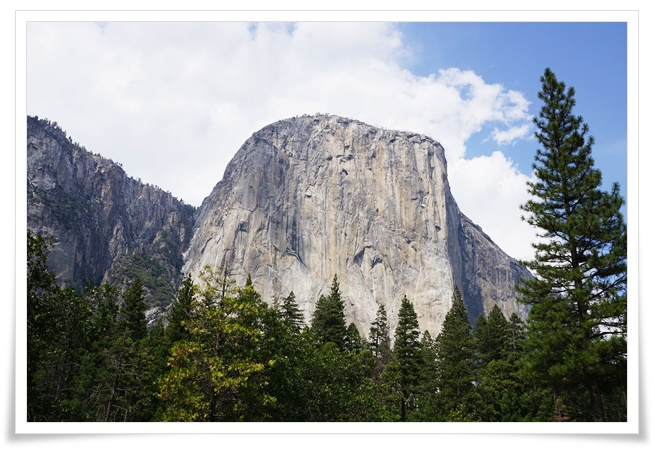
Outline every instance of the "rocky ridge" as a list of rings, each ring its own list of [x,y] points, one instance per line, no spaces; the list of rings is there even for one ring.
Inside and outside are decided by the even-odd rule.
[[[308,322],[320,295],[328,292],[333,275],[338,275],[345,302],[347,318],[366,334],[380,304],[385,306],[393,330],[402,296],[407,295],[417,311],[421,328],[436,336],[451,303],[454,285],[462,289],[471,321],[498,304],[507,317],[514,312],[525,318],[526,309],[515,301],[515,286],[520,277],[530,276],[526,269],[499,249],[483,231],[460,212],[448,186],[446,159],[441,145],[424,135],[382,129],[338,116],[314,115],[283,120],[263,128],[246,141],[228,166],[223,177],[197,211],[158,188],[128,177],[120,166],[75,144],[55,123],[28,116],[27,163],[28,229],[58,239],[50,255],[50,264],[60,280],[81,289],[87,280],[124,285],[138,276],[147,288],[150,320],[164,312],[185,272],[196,276],[205,264],[225,268],[240,285],[250,273],[255,287],[268,302],[293,290]]]
[[[122,286],[138,276],[144,284],[151,308],[148,314],[151,319],[162,313],[181,281],[182,252],[188,246],[192,230],[195,209],[160,189],[129,177],[118,164],[87,151],[74,142],[55,123],[28,116],[27,126],[27,228],[43,235],[57,239],[49,255],[49,263],[60,282],[70,284],[81,290],[88,280],[94,283],[109,282]]]
[[[462,290],[471,321],[498,304],[507,317],[514,312],[525,318],[525,308],[516,302],[515,285],[521,277],[531,276],[526,269],[499,249],[481,229],[460,212],[449,188],[444,151],[440,144],[423,135],[376,128],[358,121],[330,115],[316,115],[292,118],[274,123],[253,134],[244,144],[227,167],[224,176],[200,207],[189,247],[184,256],[184,271],[195,275],[206,265],[225,268],[241,284],[250,273],[256,289],[268,300],[294,292],[307,321],[311,317],[318,297],[328,293],[333,275],[338,275],[346,305],[347,320],[354,322],[363,333],[367,332],[380,304],[385,305],[393,330],[402,297],[407,294],[417,312],[421,328],[436,336],[450,307],[455,284]]]

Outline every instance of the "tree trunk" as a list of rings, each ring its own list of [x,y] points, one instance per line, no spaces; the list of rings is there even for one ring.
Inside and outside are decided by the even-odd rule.
[[[590,382],[589,387],[591,401],[592,413],[595,422],[601,422],[605,421],[603,407],[602,398],[598,381],[595,376]]]

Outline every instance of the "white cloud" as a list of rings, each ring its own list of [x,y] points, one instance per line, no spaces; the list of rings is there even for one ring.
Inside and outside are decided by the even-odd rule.
[[[462,158],[449,165],[449,179],[454,196],[462,212],[481,226],[485,232],[502,248],[513,257],[521,259],[532,259],[534,252],[529,243],[535,242],[534,229],[521,220],[521,215],[527,214],[519,208],[529,199],[526,182],[535,180],[519,171],[517,167],[501,151],[495,151],[489,156],[483,156],[467,159]]]
[[[529,135],[531,128],[530,124],[524,124],[519,126],[513,127],[507,130],[500,130],[496,128],[492,131],[491,137],[496,144],[503,145],[510,144],[514,142],[519,139],[525,138]]]
[[[395,26],[384,22],[274,24],[190,22],[182,23],[61,23],[34,22],[28,24],[28,112],[57,121],[77,142],[122,164],[128,174],[159,186],[197,206],[223,175],[224,168],[243,142],[256,130],[276,120],[306,113],[325,112],[355,118],[377,126],[424,133],[440,141],[446,150],[453,193],[461,209],[514,257],[530,257],[530,238],[519,218],[518,204],[525,200],[525,177],[502,153],[466,160],[466,140],[489,125],[496,128],[491,137],[500,145],[524,137],[529,129],[528,102],[521,93],[487,82],[473,72],[450,67],[427,77],[417,76],[402,67],[402,61],[411,56]]]

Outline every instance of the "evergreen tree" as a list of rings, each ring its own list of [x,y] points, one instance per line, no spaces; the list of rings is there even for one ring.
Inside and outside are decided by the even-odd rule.
[[[305,400],[304,389],[304,380],[301,373],[302,367],[306,366],[306,353],[300,330],[293,321],[285,319],[281,309],[278,304],[277,307],[268,309],[264,319],[264,325],[261,350],[261,360],[266,361],[274,361],[274,363],[266,366],[264,375],[269,382],[265,388],[268,395],[275,400],[275,406],[271,412],[270,421],[291,421],[295,422],[304,420],[304,404]]]
[[[515,353],[519,353],[516,343],[513,344],[513,331],[497,304],[493,306],[486,320],[479,319],[473,333],[477,356],[476,365],[476,373],[477,377],[475,398],[476,404],[476,417],[483,421],[517,421],[523,419],[523,410],[520,394],[525,390],[518,377]],[[518,317],[514,314],[513,318],[518,321]]]
[[[395,339],[393,353],[394,365],[398,373],[397,379],[401,396],[400,399],[400,421],[407,421],[408,409],[411,406],[412,400],[411,398],[418,383],[419,370],[420,334],[416,312],[410,302],[405,295],[402,300],[398,315],[398,325],[395,332]]]
[[[193,309],[193,304],[197,289],[192,280],[190,275],[187,275],[178,291],[175,299],[171,306],[168,316],[168,324],[165,331],[166,338],[171,345],[175,342],[186,339],[189,335],[188,325]]]
[[[112,324],[112,315],[115,310],[110,304],[114,299],[114,287],[108,287],[92,292],[99,305],[95,325],[104,324],[106,331],[96,343],[97,359],[94,386],[96,401],[96,407],[93,413],[94,420],[105,421],[142,421],[150,419],[155,392],[154,386],[155,378],[154,369],[156,357],[149,345],[147,324],[145,314],[146,304],[144,298],[144,290],[139,278],[136,278],[123,293],[123,307],[119,309],[118,320]]]
[[[38,374],[48,353],[49,346],[53,339],[51,326],[57,318],[53,310],[56,299],[55,277],[49,270],[47,266],[47,253],[52,242],[47,240],[40,235],[34,235],[30,229],[27,233],[27,413],[29,421],[40,420],[47,420],[45,414],[48,408],[43,383],[40,382]]]
[[[124,306],[121,312],[122,319],[133,340],[139,340],[147,337],[147,323],[145,315],[146,305],[144,297],[144,292],[142,284],[139,278],[135,278],[123,295],[124,302]]]
[[[388,365],[391,358],[391,342],[387,314],[384,305],[379,305],[375,320],[372,324],[369,333],[369,347],[374,357],[375,363],[375,377],[377,381],[384,368]]]
[[[324,422],[341,421],[370,421],[375,419],[376,410],[374,385],[372,379],[373,360],[370,351],[341,351],[334,342],[327,342],[316,346],[311,329],[307,329],[302,332],[303,343],[302,348],[302,364],[299,368],[300,375],[299,379],[303,395],[302,415],[303,420]]]
[[[454,287],[452,307],[445,316],[441,332],[436,339],[437,363],[437,371],[436,375],[439,389],[439,404],[441,420],[450,421],[457,421],[474,420],[473,416],[471,394],[473,390],[475,377],[475,359],[474,344],[470,324],[462,296],[457,286]]]
[[[437,399],[438,385],[436,377],[437,369],[437,358],[436,341],[431,336],[427,329],[423,334],[421,338],[419,350],[419,374],[418,385],[416,390],[417,404],[418,404],[417,411],[412,417],[413,420],[422,421],[434,421],[438,420],[438,416],[437,412],[438,408]]]
[[[510,340],[510,332],[509,323],[496,303],[490,312],[486,323],[485,330],[480,337],[480,342],[477,347],[481,350],[480,355],[483,364],[489,363],[490,361],[504,359],[507,355],[509,350]]]
[[[264,343],[264,323],[268,314],[266,305],[250,283],[239,289],[231,289],[232,280],[206,266],[200,276],[204,284],[198,293],[200,301],[193,303],[194,310],[188,328],[190,337],[173,345],[168,363],[171,369],[159,379],[159,396],[163,405],[159,420],[186,421],[241,421],[264,420],[270,416],[270,411],[275,401],[265,389],[267,382],[265,375],[267,367],[275,363],[262,359],[266,352],[260,352]]]
[[[83,367],[83,360],[89,348],[89,323],[92,309],[86,297],[78,295],[72,287],[62,288],[55,283],[55,275],[47,268],[47,254],[53,241],[27,231],[27,421],[76,421],[85,420],[83,404],[84,396],[79,380],[88,376]]]
[[[85,401],[84,420],[97,421],[105,421],[106,401],[110,397],[109,390],[112,371],[112,365],[108,358],[109,350],[118,337],[120,332],[118,324],[120,293],[115,286],[108,284],[99,286],[87,285],[85,293],[93,308],[93,314],[90,320],[90,350],[84,359],[82,371],[85,375],[85,379],[79,380],[80,388],[85,391]]]
[[[284,321],[292,326],[299,332],[304,323],[304,319],[302,314],[295,299],[295,295],[293,291],[291,291],[288,296],[283,298],[280,308],[282,313],[282,317]]]
[[[327,297],[321,295],[317,303],[312,320],[312,329],[321,343],[331,342],[335,343],[340,350],[344,349],[347,332],[344,310],[344,303],[341,297],[337,276],[335,274],[332,284],[329,296]]]
[[[546,69],[541,79],[542,87],[539,97],[544,103],[538,117],[534,119],[538,130],[535,134],[540,144],[533,166],[537,180],[528,184],[532,199],[521,207],[529,214],[523,219],[539,230],[540,241],[533,244],[536,258],[526,264],[537,276],[533,279],[527,280],[519,287],[522,301],[530,306],[524,353],[526,374],[546,385],[553,394],[556,420],[605,420],[603,395],[616,390],[625,391],[626,369],[626,230],[620,209],[623,204],[616,182],[609,193],[601,190],[601,172],[595,168],[591,153],[594,140],[582,118],[573,114],[575,90],[558,81],[550,69]]]
[[[349,351],[357,352],[363,350],[365,346],[361,336],[355,324],[351,322],[348,327],[346,332],[346,336],[344,348]]]

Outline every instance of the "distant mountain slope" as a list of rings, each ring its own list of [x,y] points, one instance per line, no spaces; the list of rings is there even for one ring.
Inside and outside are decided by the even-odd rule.
[[[182,253],[188,245],[193,225],[194,207],[185,204],[157,187],[144,184],[128,176],[118,164],[87,151],[76,144],[54,123],[34,117],[27,117],[27,228],[57,239],[51,252],[49,263],[59,280],[82,289],[87,280],[97,283],[107,281],[122,286],[139,276],[147,289],[147,298],[152,308],[148,313],[152,318],[163,311],[181,281]]]

